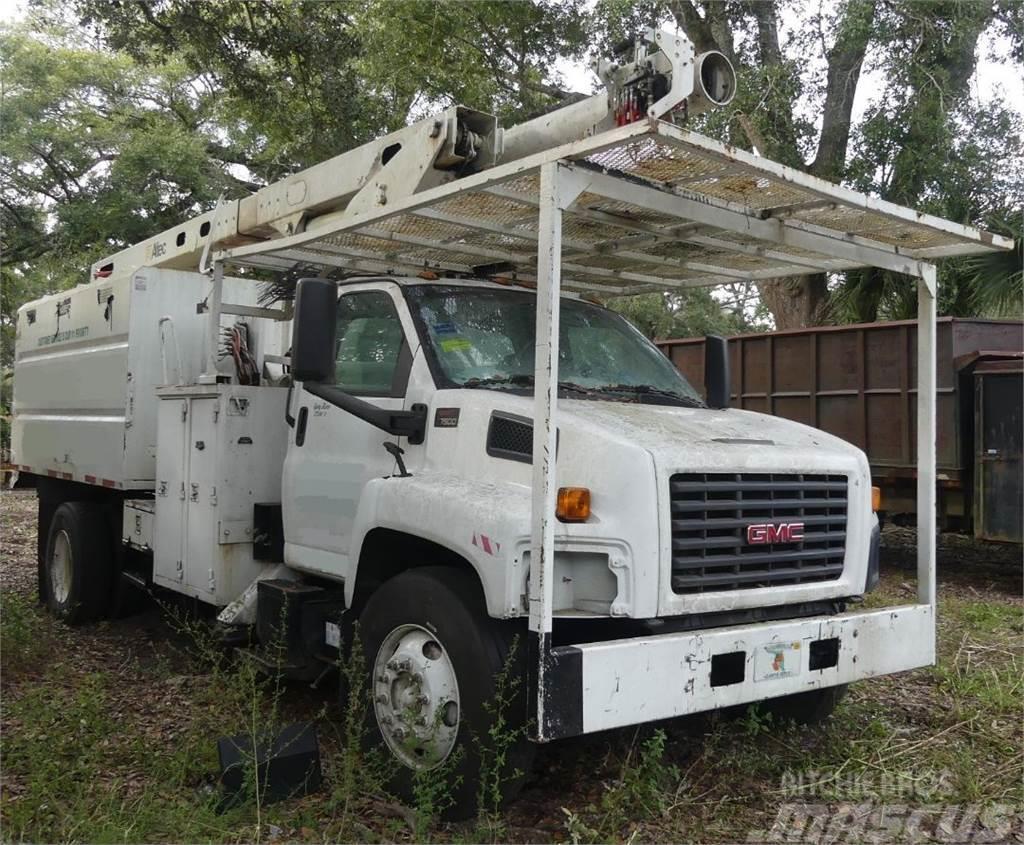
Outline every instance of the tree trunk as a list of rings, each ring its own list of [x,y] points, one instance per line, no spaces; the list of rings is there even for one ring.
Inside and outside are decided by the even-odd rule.
[[[790,277],[757,283],[758,289],[762,300],[772,314],[777,330],[799,328],[821,324],[827,320],[829,295],[824,273],[806,276]]]
[[[775,99],[755,116],[763,123],[759,128],[766,142],[762,154],[838,182],[843,172],[850,133],[850,118],[861,67],[872,33],[877,0],[847,0],[838,23],[836,41],[827,54],[828,68],[822,129],[813,163],[808,165],[800,158],[791,101]],[[829,293],[824,274],[803,277],[790,277],[758,283],[757,287],[778,328],[797,328],[819,324],[830,316]],[[733,47],[734,6],[714,0],[675,0],[668,5],[676,21],[693,38],[697,50],[719,49],[736,64],[738,58]],[[775,0],[753,0],[738,13],[751,15],[756,26],[758,60],[763,70],[784,75],[788,71],[779,40],[779,11]]]
[[[951,144],[941,136],[954,130],[949,117],[969,93],[969,83],[976,66],[977,41],[993,17],[993,6],[982,3],[954,3],[921,6],[921,18],[915,30],[916,62],[908,71],[911,91],[910,105],[904,116],[906,133],[892,166],[890,179],[881,192],[883,198],[907,206],[917,204],[925,192],[929,177],[934,179],[934,167],[923,152],[937,145],[950,150]],[[867,277],[871,284],[862,285],[858,310],[863,318],[876,319],[886,293],[886,279],[893,283],[893,274],[873,269]],[[903,277],[897,277],[894,282],[900,286],[911,283]]]

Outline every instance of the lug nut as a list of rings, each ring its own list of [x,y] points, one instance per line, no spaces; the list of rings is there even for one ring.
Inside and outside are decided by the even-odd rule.
[[[385,694],[380,694],[376,696],[376,702],[380,704],[385,705],[389,703],[389,697]]]
[[[399,741],[404,740],[407,734],[406,730],[403,727],[400,726],[393,728],[392,733],[393,737]]]
[[[430,702],[430,698],[426,694],[422,694],[417,697],[417,703],[423,706],[427,706]]]

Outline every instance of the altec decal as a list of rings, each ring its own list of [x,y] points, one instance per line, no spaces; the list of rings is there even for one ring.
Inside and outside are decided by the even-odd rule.
[[[793,523],[763,524],[754,524],[747,526],[747,543],[755,545],[764,544],[781,544],[798,542],[804,540],[804,523],[800,522]]]

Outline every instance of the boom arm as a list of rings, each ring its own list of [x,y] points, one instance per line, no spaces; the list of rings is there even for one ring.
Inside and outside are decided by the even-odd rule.
[[[655,120],[677,111],[687,117],[732,100],[736,78],[726,57],[713,51],[696,56],[692,42],[685,35],[650,29],[638,40],[620,45],[611,59],[597,59],[591,64],[607,90],[503,131],[492,116],[456,105],[433,116],[275,182],[247,198],[220,203],[217,208],[95,263],[92,268],[92,278],[129,274],[144,266],[194,270],[205,249],[218,249],[298,233],[342,215],[379,208],[426,189],[599,132],[647,118]]]

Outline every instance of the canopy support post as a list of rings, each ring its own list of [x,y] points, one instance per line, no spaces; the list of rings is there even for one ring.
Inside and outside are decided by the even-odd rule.
[[[557,162],[548,162],[540,168],[534,391],[532,499],[529,580],[529,616],[531,676],[535,679],[530,692],[536,715],[534,730],[539,741],[550,737],[544,706],[552,694],[548,688],[552,629],[556,490],[557,406],[559,347],[559,308],[561,289],[562,213],[582,191],[582,183]]]
[[[918,284],[918,330],[917,351],[918,357],[917,426],[917,567],[918,601],[935,609],[936,601],[936,418],[936,335],[937,293],[936,270],[934,265],[921,263]]]

